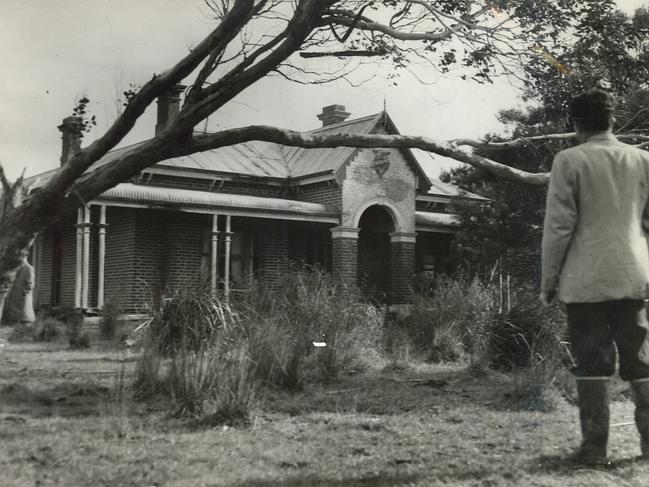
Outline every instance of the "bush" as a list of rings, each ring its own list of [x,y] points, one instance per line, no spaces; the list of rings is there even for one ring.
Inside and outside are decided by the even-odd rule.
[[[52,342],[57,340],[62,337],[65,325],[59,321],[53,318],[45,318],[41,321],[37,322],[35,332],[34,341],[41,342]]]
[[[171,356],[183,349],[198,351],[205,348],[216,335],[218,330],[227,325],[227,321],[232,318],[229,308],[211,297],[207,289],[202,287],[181,289],[175,292],[172,296],[160,301],[158,308],[153,310],[153,316],[148,327],[151,335],[155,340],[155,344],[163,355]]]
[[[12,329],[7,338],[8,341],[12,343],[29,343],[34,341],[34,328],[32,324],[21,323],[14,325]]]
[[[492,357],[492,367],[505,371],[523,367],[534,366],[540,362],[555,361],[560,365],[570,361],[566,335],[567,329],[564,318],[558,306],[548,307],[543,307],[534,293],[523,290],[514,299],[514,304],[511,309],[502,313],[494,322],[490,335],[490,346]]]
[[[66,334],[70,347],[77,350],[90,348],[90,340],[89,335],[85,332],[82,333],[82,329],[84,320],[84,316],[82,312],[76,311],[73,313],[66,314],[66,320],[65,324],[66,328]]]
[[[302,268],[294,267],[285,275],[281,287],[263,288],[257,284],[253,289],[238,305],[250,338],[252,357],[257,364],[258,377],[266,382],[288,389],[300,389],[306,380],[329,380],[344,371],[360,370],[375,359],[382,341],[382,315],[374,306],[361,303],[359,293],[318,268]],[[313,342],[323,342],[325,346],[316,348]]]
[[[110,299],[106,301],[102,310],[102,315],[99,324],[99,334],[101,338],[108,340],[112,340],[115,336],[120,326],[119,317],[121,313],[121,309],[118,303],[115,299]]]
[[[477,279],[460,275],[455,277],[440,276],[427,286],[426,294],[415,295],[413,309],[410,315],[404,319],[403,324],[417,349],[427,354],[429,360],[433,362],[452,361],[467,357],[471,366],[480,368],[489,365],[489,333],[496,311],[494,301],[494,289],[490,286],[482,283]]]
[[[138,396],[143,399],[153,394],[161,394],[168,400],[174,414],[183,417],[199,418],[202,424],[239,423],[247,421],[249,408],[255,392],[254,374],[255,364],[250,358],[248,338],[236,314],[232,313],[230,307],[214,299],[201,290],[185,290],[162,302],[158,313],[145,328],[144,350],[137,364],[135,388]]]
[[[59,321],[50,317],[40,318],[36,321],[32,323],[21,323],[14,326],[7,339],[11,342],[18,343],[41,342],[52,342],[58,340],[62,335],[62,331],[65,325]]]

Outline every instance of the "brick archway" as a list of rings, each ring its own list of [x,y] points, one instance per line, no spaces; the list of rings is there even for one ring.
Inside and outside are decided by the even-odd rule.
[[[358,237],[358,283],[366,295],[371,296],[382,301],[389,301],[392,281],[391,273],[392,269],[391,262],[391,246],[390,235],[395,231],[395,223],[391,214],[383,205],[372,205],[364,210],[358,221],[359,232]]]

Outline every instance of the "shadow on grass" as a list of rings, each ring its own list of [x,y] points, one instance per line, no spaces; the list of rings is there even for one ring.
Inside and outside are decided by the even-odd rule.
[[[65,359],[65,363],[83,363],[87,362],[94,363],[100,362],[115,363],[130,363],[137,362],[139,356],[132,356],[128,357],[119,357],[115,358],[109,357],[91,357],[75,358]]]
[[[649,465],[649,462],[644,461],[638,457],[629,457],[616,459],[612,459],[607,465],[593,466],[580,465],[571,458],[569,454],[564,455],[545,455],[538,458],[535,462],[528,470],[531,474],[538,473],[545,473],[570,477],[581,471],[615,472],[622,469],[634,467],[638,465]]]
[[[301,478],[294,478],[284,479],[279,482],[276,480],[253,480],[235,484],[231,487],[275,487],[279,485],[286,487],[367,487],[383,487],[405,485],[421,480],[420,476],[410,475],[396,476],[392,475],[388,475],[369,477],[361,479],[344,479],[340,480],[324,479],[308,476]]]
[[[499,401],[499,384],[494,380],[494,387],[485,387],[484,378],[476,378],[464,370],[451,370],[411,375],[389,374],[342,377],[326,385],[308,384],[304,390],[292,394],[268,389],[263,394],[265,411],[288,414],[294,416],[307,413],[323,412],[340,413],[361,413],[377,415],[390,415],[426,411],[437,408],[448,408],[451,404],[455,407],[463,403],[475,406],[486,406],[495,401]]]
[[[90,383],[82,383],[64,382],[50,388],[36,389],[31,389],[19,383],[14,382],[3,386],[0,390],[0,407],[4,411],[35,417],[59,416],[64,417],[78,417],[98,415],[102,407],[110,397],[110,391],[108,387]]]

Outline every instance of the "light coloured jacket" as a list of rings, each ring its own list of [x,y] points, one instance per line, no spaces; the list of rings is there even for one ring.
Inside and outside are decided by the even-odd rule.
[[[32,294],[35,280],[34,269],[29,263],[25,261],[17,272],[16,276],[7,296],[5,306],[5,318],[8,323],[29,322],[35,321],[35,317]]]
[[[619,142],[610,131],[593,135],[585,143],[557,153],[553,165],[547,198],[542,247],[542,291],[558,290],[558,298],[565,303],[580,303],[624,299],[645,299],[649,283],[649,254],[647,236],[649,229],[649,152]]]

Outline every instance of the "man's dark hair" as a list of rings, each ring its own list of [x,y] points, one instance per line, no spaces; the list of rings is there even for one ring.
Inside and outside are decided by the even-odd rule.
[[[611,126],[615,105],[613,97],[609,92],[598,88],[592,88],[573,98],[570,104],[570,118],[572,122],[578,122],[583,129],[591,132],[608,130]]]

